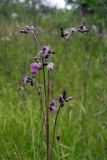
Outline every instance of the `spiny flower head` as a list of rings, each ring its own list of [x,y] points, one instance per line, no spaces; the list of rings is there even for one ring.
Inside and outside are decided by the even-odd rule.
[[[49,106],[50,111],[54,113],[58,112],[57,111],[56,107],[53,107]]]
[[[46,45],[45,44],[42,48],[41,53],[41,57],[48,58],[51,54],[55,54],[55,53],[51,48],[50,46]]]
[[[36,74],[38,70],[41,70],[42,69],[42,65],[39,63],[35,63],[37,62],[33,63],[30,65],[30,66],[32,74]]]
[[[89,32],[89,27],[88,27],[85,25],[80,25],[78,29],[78,31],[82,33],[87,32]]]
[[[64,31],[62,27],[60,27],[61,36],[60,34],[60,36],[65,39],[67,39],[75,32],[77,32],[77,29],[75,28],[69,28],[65,30]]]
[[[60,106],[63,107],[64,105],[64,99],[62,95],[60,96],[58,97],[60,98],[58,98]]]
[[[23,79],[24,84],[30,83],[31,85],[32,86],[33,86],[33,82],[34,83],[32,78],[31,78],[26,75],[25,75]]]
[[[35,33],[36,30],[34,26],[25,26],[24,28],[20,30],[20,33],[28,34],[29,33]]]
[[[29,79],[27,75],[25,77],[24,75],[23,81],[25,84],[29,82]]]
[[[53,99],[49,106],[50,111],[54,113],[58,112],[57,111],[56,107],[55,107],[57,104],[57,100],[55,99]]]
[[[59,107],[63,107],[65,103],[66,102],[67,102],[73,99],[75,97],[71,96],[67,96],[65,89],[62,94],[63,95],[60,95],[57,99],[53,99],[49,106],[50,111],[55,112],[53,111],[57,111],[56,106],[58,103],[59,105]]]
[[[62,94],[63,95],[60,95],[58,99],[59,101],[60,106],[63,107],[64,106],[64,102],[67,102],[73,99],[75,97],[71,96],[67,96],[65,89]]]
[[[50,106],[56,106],[57,102],[56,98],[55,100],[54,98],[50,104]]]
[[[64,30],[61,26],[60,29],[60,36],[65,39],[70,39],[68,38],[76,32],[79,32],[84,33],[89,31],[89,27],[87,26],[85,22],[83,22],[80,26],[75,28],[76,27],[69,28]]]

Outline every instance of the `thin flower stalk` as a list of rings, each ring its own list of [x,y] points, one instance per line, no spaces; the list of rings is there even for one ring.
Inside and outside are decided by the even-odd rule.
[[[85,24],[81,24],[80,26],[76,28],[72,28],[68,29],[68,31],[65,30],[65,32],[62,27],[60,28],[61,32],[61,35],[60,36],[65,39],[67,40],[65,42],[63,48],[60,54],[59,61],[58,61],[56,66],[56,70],[53,76],[52,83],[52,87],[54,85],[54,81],[59,68],[61,63],[62,57],[66,48],[69,41],[71,37],[71,35],[72,37],[74,33],[77,32],[86,33],[84,32],[89,32],[89,27]]]
[[[56,77],[56,75],[60,66],[62,59],[62,57],[66,48],[69,41],[72,35],[72,33],[67,40],[65,42],[61,52],[60,55],[59,59],[57,63],[55,72],[52,79],[52,88],[54,86],[54,82]]]
[[[55,117],[54,125],[53,132],[52,142],[51,146],[52,144],[51,151],[51,156],[52,158],[53,148],[55,137],[56,125],[57,125],[58,117],[60,110],[61,106],[59,106],[57,112],[56,116]]]
[[[40,90],[37,86],[36,84],[36,88],[37,90],[40,103],[40,107],[41,119],[41,125],[40,138],[40,147],[39,145],[40,149],[40,154],[41,160],[43,159],[43,135],[44,121],[44,114],[45,116],[44,112],[42,99],[41,95],[41,91]]]
[[[44,96],[45,100],[46,114],[46,139],[47,153],[47,160],[50,160],[50,154],[49,141],[49,112],[48,108],[47,99],[46,86],[46,82],[45,73],[44,60],[42,56],[42,60],[43,72],[43,76],[44,90]]]
[[[39,45],[40,47],[41,45],[41,44],[38,38],[37,39],[37,34],[34,32],[33,34],[34,38],[37,42]]]

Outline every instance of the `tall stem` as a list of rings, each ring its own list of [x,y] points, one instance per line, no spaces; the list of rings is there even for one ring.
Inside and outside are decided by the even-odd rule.
[[[37,91],[37,92],[39,99],[40,106],[41,120],[41,125],[40,138],[41,136],[40,143],[40,156],[41,158],[39,159],[43,160],[43,150],[42,146],[43,140],[43,134],[44,120],[44,116],[45,116],[43,108],[43,104],[42,100],[41,93],[36,83],[35,83]]]
[[[47,160],[50,160],[50,155],[49,142],[49,112],[47,100],[46,86],[45,70],[44,65],[44,60],[42,57],[43,71],[43,76],[44,90],[45,101],[46,111],[46,139],[47,153]]]
[[[57,114],[56,115],[54,125],[53,132],[52,145],[51,152],[51,156],[52,158],[53,147],[55,138],[55,134],[57,122],[59,113],[61,107],[59,105],[58,111],[57,109]]]
[[[48,130],[48,137],[49,139],[48,140],[50,141],[49,135],[50,137],[49,132],[49,109],[48,109],[50,97],[50,71],[48,69],[48,85],[47,98],[47,105],[48,103],[47,110],[47,114],[48,120],[47,118]],[[49,146],[49,150],[47,151],[49,151],[49,155],[47,156],[49,156],[49,160],[50,160],[51,156],[50,158],[50,142],[48,148]]]
[[[48,104],[49,104],[50,92],[50,71],[48,69],[48,87],[47,100]]]

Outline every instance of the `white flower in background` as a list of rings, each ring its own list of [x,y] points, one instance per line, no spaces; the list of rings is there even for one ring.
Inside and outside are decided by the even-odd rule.
[[[2,37],[1,40],[3,41],[7,41],[7,42],[11,41],[11,38],[8,36],[4,36],[6,37]]]
[[[11,14],[11,17],[14,19],[18,17],[17,12],[16,14],[15,12]]]

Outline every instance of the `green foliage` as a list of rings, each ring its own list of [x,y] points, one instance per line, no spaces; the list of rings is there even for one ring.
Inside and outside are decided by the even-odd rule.
[[[69,5],[70,3],[71,5],[74,4],[77,6],[77,11],[81,8],[82,10],[86,10],[84,11],[88,13],[86,15],[90,16],[90,14],[94,16],[91,16],[91,20],[93,19],[94,22],[98,24],[96,25],[102,25],[107,26],[107,19],[105,15],[107,14],[107,1],[105,0],[93,0],[95,1],[91,0],[69,0],[67,1]]]
[[[3,18],[8,21],[10,21],[12,17],[13,14],[15,13],[17,15],[17,19],[19,20],[27,17],[28,18],[32,17],[33,15],[33,13],[32,8],[27,7],[24,5],[20,3],[12,3],[4,2],[0,2],[0,16],[2,20]]]

